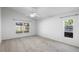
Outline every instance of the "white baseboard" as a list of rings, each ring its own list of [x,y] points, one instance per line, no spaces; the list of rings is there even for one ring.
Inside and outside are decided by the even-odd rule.
[[[1,39],[4,40],[15,39],[26,37],[30,37],[35,36],[37,35],[29,35],[31,36],[27,36],[17,37],[5,39]]]

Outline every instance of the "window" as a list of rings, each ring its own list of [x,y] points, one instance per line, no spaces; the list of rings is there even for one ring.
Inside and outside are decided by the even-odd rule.
[[[24,23],[24,30],[25,34],[27,32],[29,32],[29,23]]]
[[[16,25],[16,33],[22,33],[23,32],[22,28],[23,24],[21,22],[17,22]]]
[[[65,20],[64,24],[65,22],[65,28],[64,26],[65,30],[64,35],[66,37],[73,38],[73,19],[67,19],[69,20]]]
[[[21,22],[16,22],[16,33],[25,33],[29,32],[29,23]]]

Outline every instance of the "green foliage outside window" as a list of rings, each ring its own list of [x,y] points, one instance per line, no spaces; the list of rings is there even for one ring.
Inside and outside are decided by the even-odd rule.
[[[29,23],[17,22],[16,25],[16,33],[24,33],[29,32]]]
[[[73,19],[70,19],[65,21],[65,26],[69,26],[73,25]]]

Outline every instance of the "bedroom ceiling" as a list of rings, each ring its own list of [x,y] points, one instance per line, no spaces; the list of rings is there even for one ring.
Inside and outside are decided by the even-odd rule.
[[[40,17],[35,17],[32,19],[42,19],[55,16],[59,14],[65,13],[68,12],[75,11],[79,10],[79,8],[75,7],[11,7],[10,8],[19,12],[27,16],[28,18],[29,16],[33,11],[37,13],[39,16]],[[35,10],[32,9],[34,8]],[[31,18],[31,17],[30,16],[30,18]]]

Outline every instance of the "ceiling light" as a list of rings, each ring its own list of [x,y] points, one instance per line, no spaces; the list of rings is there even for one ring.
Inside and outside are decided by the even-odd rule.
[[[36,7],[32,7],[32,14],[31,12],[30,17],[33,17],[31,18],[35,17],[39,17],[38,10],[38,8]]]
[[[34,13],[30,14],[30,17],[34,17],[38,14],[37,13]]]

